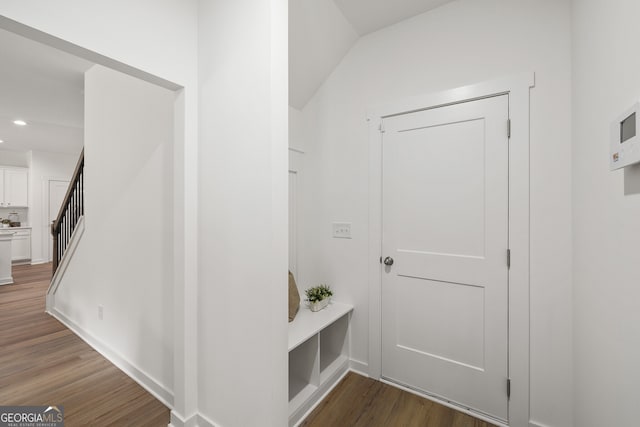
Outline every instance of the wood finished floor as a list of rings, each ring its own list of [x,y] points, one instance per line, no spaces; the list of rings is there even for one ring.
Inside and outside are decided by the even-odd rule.
[[[349,372],[345,377],[336,387],[304,421],[300,427],[494,427],[493,425],[413,394],[374,380]]]
[[[34,266],[15,266],[13,270],[14,284],[0,287],[0,405],[64,405],[65,427],[81,426],[168,426],[170,410],[55,319],[45,313],[45,295],[51,276],[51,263]]]

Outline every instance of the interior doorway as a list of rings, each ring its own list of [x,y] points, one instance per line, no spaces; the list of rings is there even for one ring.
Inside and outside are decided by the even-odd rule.
[[[144,322],[160,327],[166,337],[175,335],[176,339],[165,339],[166,345],[162,345],[149,360],[163,363],[162,368],[155,371],[181,382],[188,391],[193,388],[195,377],[188,368],[195,365],[195,345],[182,339],[187,331],[194,330],[197,318],[184,315],[197,305],[197,278],[191,274],[197,261],[197,256],[188,257],[184,254],[197,254],[198,246],[196,220],[191,220],[197,216],[197,199],[189,196],[197,193],[198,174],[196,153],[197,141],[197,121],[190,118],[197,116],[197,99],[185,95],[187,85],[192,94],[197,83],[188,66],[174,67],[173,63],[160,60],[152,62],[148,71],[122,61],[128,58],[122,49],[105,49],[111,56],[99,53],[101,46],[94,46],[91,39],[79,34],[74,44],[58,34],[50,34],[20,22],[0,17],[0,28],[48,48],[53,48],[96,65],[100,65],[173,92],[171,102],[173,109],[171,116],[161,122],[174,127],[170,135],[171,147],[166,152],[171,154],[163,158],[167,171],[157,182],[164,186],[163,192],[173,203],[162,211],[175,217],[187,217],[185,221],[168,220],[162,226],[162,232],[154,233],[174,240],[165,246],[172,248],[165,261],[157,264],[166,266],[172,271],[166,275],[166,288],[160,293],[156,287],[145,295],[145,303],[148,295],[154,293],[162,297],[163,307],[158,304],[148,304],[162,312],[162,322]],[[190,413],[185,407],[185,402],[176,391],[176,401],[173,405],[174,396],[163,384],[172,384],[174,380],[156,379],[146,368],[139,369],[129,361],[141,356],[139,351],[127,354],[101,344],[121,342],[123,328],[110,327],[92,331],[83,331],[76,319],[68,318],[66,325],[80,335],[98,337],[90,343],[101,353],[106,355],[128,375],[149,390],[169,408],[180,414]],[[53,168],[42,168],[32,180],[30,198],[41,206],[30,207],[32,215],[26,216],[38,233],[44,231],[46,235],[37,236],[37,247],[41,252],[35,261],[43,261],[50,257],[50,220],[56,210],[49,202],[49,177],[65,177]],[[60,312],[56,310],[55,286],[51,286],[46,300],[47,312],[62,320]],[[127,330],[124,336],[132,337],[130,342],[139,342],[139,336],[158,344],[160,335],[150,332],[139,334],[134,330]],[[125,274],[114,279],[100,278],[115,283],[122,283],[133,276]],[[27,50],[29,58],[37,58],[37,63],[42,64],[43,55],[37,55],[33,49]],[[77,303],[78,309],[95,307],[96,301]],[[106,336],[106,331],[121,329],[117,339]],[[115,315],[109,317],[104,315],[104,323],[127,317]],[[49,98],[60,104],[60,98],[47,90],[40,92],[49,94]],[[97,292],[86,292],[86,298],[102,298]],[[82,87],[74,91],[84,100],[86,93]],[[137,193],[142,197],[154,193],[150,191]],[[140,344],[140,348],[153,350],[152,346]],[[4,147],[8,147],[13,139],[6,138]],[[37,121],[25,117],[32,127]],[[79,81],[84,85],[84,69]],[[172,322],[174,312],[180,322]],[[121,156],[125,162],[131,156]],[[42,151],[50,152],[44,144]],[[85,319],[96,314],[92,311]],[[177,78],[177,82],[166,79]],[[76,312],[74,316],[83,317]],[[44,135],[51,136],[45,130]],[[136,285],[144,281],[136,281]]]

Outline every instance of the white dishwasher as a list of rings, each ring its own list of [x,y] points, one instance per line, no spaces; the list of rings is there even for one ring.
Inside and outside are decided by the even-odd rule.
[[[15,233],[12,242],[12,255],[11,259],[13,264],[29,263],[31,260],[31,228],[16,228],[18,227],[9,229]]]

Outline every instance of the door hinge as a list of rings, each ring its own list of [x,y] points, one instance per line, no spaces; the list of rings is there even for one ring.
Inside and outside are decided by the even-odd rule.
[[[385,133],[384,123],[385,122],[381,121],[379,126],[379,130],[381,133]]]
[[[507,267],[510,268],[511,262],[511,250],[509,249],[507,249]]]
[[[507,122],[507,134],[508,138],[511,138],[511,119],[508,119]]]
[[[511,393],[511,379],[508,378],[507,381],[507,396],[509,400]]]

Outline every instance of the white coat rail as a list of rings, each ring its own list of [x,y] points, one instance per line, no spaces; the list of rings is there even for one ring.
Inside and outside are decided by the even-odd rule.
[[[306,306],[302,305],[293,322],[289,323],[289,422],[290,426],[297,424],[302,418],[319,400],[326,392],[334,386],[341,377],[349,368],[349,322],[353,306],[333,301],[327,308],[315,313],[310,311]]]

